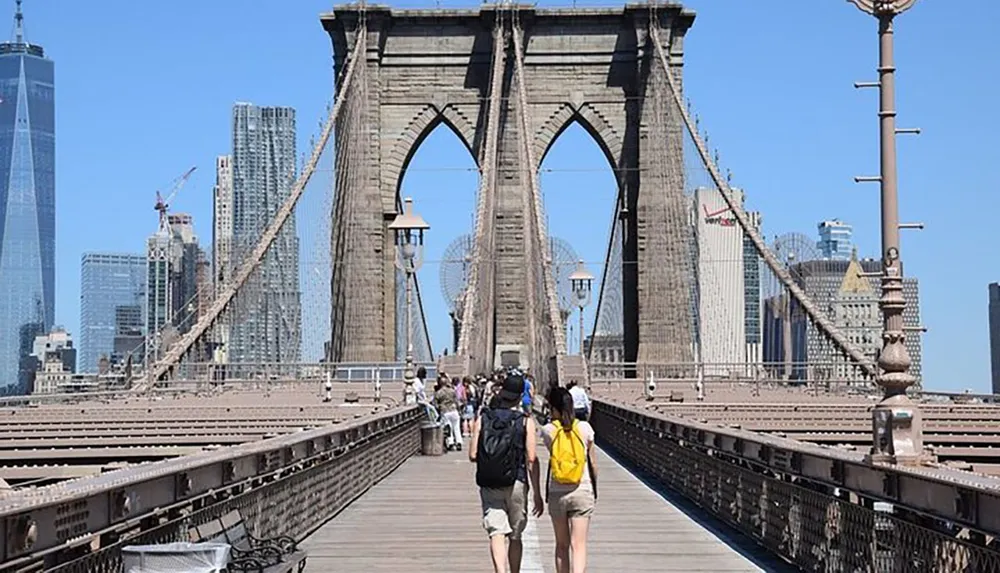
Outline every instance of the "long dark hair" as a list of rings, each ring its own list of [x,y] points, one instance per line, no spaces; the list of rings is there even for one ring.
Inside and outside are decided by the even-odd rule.
[[[553,417],[558,416],[563,429],[568,432],[572,430],[572,426],[575,416],[572,395],[564,388],[556,386],[552,386],[548,391],[546,399],[553,413]]]

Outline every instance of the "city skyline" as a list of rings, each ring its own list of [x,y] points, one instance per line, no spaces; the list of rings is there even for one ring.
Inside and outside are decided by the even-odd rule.
[[[167,27],[184,27],[200,48],[179,47],[166,61],[150,50],[153,46],[176,44],[159,32],[141,34],[124,24],[138,14],[128,3],[112,2],[109,21],[103,22],[75,6],[33,20],[32,30],[46,39],[48,52],[61,57],[61,94],[92,95],[60,98],[61,143],[60,180],[85,189],[100,181],[100,195],[134,216],[84,234],[71,222],[61,237],[60,260],[79,261],[80,250],[122,250],[139,245],[151,228],[147,195],[193,159],[204,167],[227,148],[227,109],[238,99],[291,105],[305,118],[319,117],[330,96],[330,48],[314,17],[330,6],[319,2],[293,7],[275,29],[269,19],[227,8],[224,3],[165,11]],[[871,76],[874,60],[864,40],[869,30],[840,6],[816,6],[816,17],[844,23],[821,33],[762,37],[734,23],[759,20],[760,8],[716,6],[707,2],[691,1],[699,19],[686,45],[685,87],[737,181],[752,197],[750,207],[764,213],[768,235],[779,229],[803,229],[834,213],[853,222],[856,242],[861,252],[877,252],[877,201],[867,186],[855,190],[850,177],[874,170],[875,137],[868,137],[875,106],[870,93],[852,91],[851,82]],[[975,48],[976,34],[959,33],[932,2],[906,17],[908,33],[900,38],[900,114],[926,131],[918,140],[901,139],[902,208],[905,219],[928,221],[928,231],[903,236],[907,275],[922,276],[926,323],[925,377],[933,387],[935,370],[945,386],[959,384],[954,375],[944,376],[956,340],[966,340],[962,352],[972,352],[964,379],[984,389],[989,376],[988,339],[979,291],[994,276],[967,275],[943,247],[958,241],[965,253],[984,248],[985,231],[961,223],[961,205],[994,200],[982,193],[981,172],[964,173],[965,185],[943,179],[945,173],[965,172],[954,162],[985,164],[988,145],[975,143],[997,124],[990,107],[968,100],[998,91],[986,73],[975,76],[981,87],[958,95],[966,103],[937,114],[940,99],[915,87],[941,84],[940,73],[963,77],[960,70],[927,62],[953,61]],[[466,226],[475,180],[460,174],[418,173],[419,169],[470,165],[446,130],[433,132],[419,151],[403,185],[433,227],[428,237],[428,260]],[[86,89],[95,64],[71,48],[89,41],[76,28],[77,22],[94,31],[116,24],[122,41],[135,43],[138,51],[127,58],[147,62],[130,81],[131,93],[172,93],[179,76],[209,85],[195,95],[179,94],[152,119],[141,106],[114,93],[99,101]],[[606,226],[600,203],[610,193],[600,188],[614,177],[608,175],[548,171],[542,175],[553,234],[568,238],[599,275],[604,237],[590,238]],[[207,53],[203,46],[223,45],[229,29],[268,29],[291,40],[278,54],[243,59],[238,54],[225,69],[190,64]],[[774,54],[789,43],[801,46],[791,61],[808,56],[808,78],[778,94],[773,87],[790,64],[761,69],[751,78],[749,51],[710,42],[720,35]],[[580,170],[593,146],[579,129],[560,138],[545,161],[548,169]],[[78,281],[60,261],[58,322],[77,332]],[[206,222],[211,215],[211,196],[204,178],[178,200],[178,207]],[[141,146],[104,141],[84,167],[77,158],[93,133],[121,133],[120,141],[159,141],[156,153],[140,152]],[[745,85],[740,100],[715,94],[719,66]],[[61,221],[73,216],[89,222],[99,215],[77,193],[60,212]],[[812,122],[810,132],[803,132],[793,110],[812,115],[815,87],[822,91],[825,120]],[[935,29],[944,21],[947,50],[932,50],[916,41],[922,29]],[[421,274],[425,294],[436,290],[426,282],[438,273],[430,261]],[[594,200],[578,202],[560,189],[574,189]],[[563,233],[578,213],[586,228]],[[969,153],[955,154],[947,146],[962,139]],[[101,129],[85,128],[93,115],[103,118]],[[973,123],[964,109],[988,110]],[[429,320],[444,314],[442,310],[428,306]],[[432,326],[436,349],[446,342]],[[783,16],[771,25],[795,27]],[[782,2],[774,1],[774,13],[783,14]],[[766,141],[748,134],[773,133]],[[299,133],[303,150],[310,133]],[[942,197],[935,189],[956,189]],[[262,69],[270,81],[260,82]],[[996,256],[982,253],[991,264]]]
[[[992,169],[1000,118],[1000,59],[991,57],[997,0],[952,3],[911,0],[746,1],[672,0],[593,6],[590,0],[549,0],[544,5],[413,0],[388,5],[185,0],[155,6],[133,0],[106,0],[100,5],[49,1],[42,41],[60,63],[59,146],[59,210],[37,184],[30,99],[46,100],[48,84],[0,75],[0,319],[18,333],[17,385],[0,386],[0,484],[4,537],[2,571],[130,571],[159,561],[183,570],[390,570],[549,569],[632,570],[1000,571],[1000,524],[989,508],[1000,505],[1000,394],[983,393],[988,369],[1000,381],[1000,280],[993,228],[975,216],[1000,207]],[[491,432],[526,423],[529,450],[531,418],[548,410],[542,435],[578,434],[572,457],[546,439],[539,457],[575,459],[580,481],[537,501],[531,516],[495,507],[511,543],[486,519],[482,531],[470,526],[484,500],[477,483],[510,477],[510,456],[491,456]],[[52,210],[54,311],[45,308],[44,216]],[[82,326],[92,349],[103,348],[94,375],[77,372]],[[14,50],[25,50],[20,0],[16,5]],[[78,310],[80,324],[46,328]],[[596,498],[599,484],[610,485],[612,506]],[[19,94],[12,113],[3,114],[9,90]]]

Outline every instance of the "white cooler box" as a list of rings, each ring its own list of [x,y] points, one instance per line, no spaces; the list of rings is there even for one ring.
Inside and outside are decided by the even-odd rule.
[[[228,544],[179,542],[166,544],[127,546],[122,549],[124,573],[217,573],[226,567],[229,561],[231,548]]]

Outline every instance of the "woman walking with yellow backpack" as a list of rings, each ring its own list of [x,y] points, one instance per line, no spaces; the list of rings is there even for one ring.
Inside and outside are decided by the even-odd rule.
[[[586,571],[588,528],[597,500],[597,481],[596,450],[594,445],[595,431],[588,422],[577,420],[575,416],[573,398],[569,391],[560,387],[552,387],[546,396],[553,422],[541,428],[542,438],[550,454],[549,469],[546,483],[549,512],[553,525],[556,543],[555,554],[555,573],[582,573]]]

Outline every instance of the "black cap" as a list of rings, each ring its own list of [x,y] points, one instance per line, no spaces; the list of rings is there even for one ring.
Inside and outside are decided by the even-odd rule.
[[[519,374],[509,374],[504,380],[499,397],[503,400],[512,402],[519,400],[523,393],[525,386],[524,378]]]

